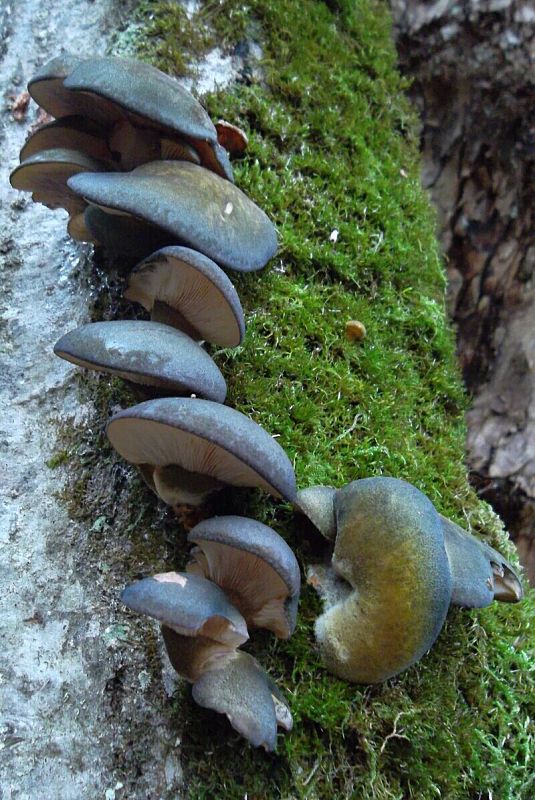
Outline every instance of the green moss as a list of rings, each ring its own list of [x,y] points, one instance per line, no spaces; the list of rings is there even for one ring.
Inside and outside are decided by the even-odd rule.
[[[284,0],[206,3],[191,21],[175,3],[143,3],[139,17],[144,29],[142,54],[169,71],[182,75],[199,53],[216,42],[228,50],[245,36],[259,36],[264,52],[265,81],[245,84],[206,99],[210,112],[244,127],[251,140],[246,156],[235,164],[236,181],[266,212],[279,228],[280,249],[269,270],[235,279],[247,316],[247,337],[239,349],[213,353],[228,380],[229,402],[276,434],[294,462],[300,487],[320,483],[337,485],[368,475],[390,475],[405,478],[427,493],[440,510],[500,546],[507,547],[499,522],[469,487],[464,462],[466,400],[455,363],[454,339],[444,313],[444,272],[438,256],[433,216],[420,186],[416,120],[404,97],[405,81],[397,74],[386,8],[366,0],[331,2]],[[436,646],[416,667],[379,687],[357,687],[338,681],[323,670],[314,649],[313,621],[321,609],[309,587],[303,593],[298,631],[287,644],[256,633],[251,648],[288,694],[295,720],[294,731],[281,737],[277,756],[255,751],[231,731],[226,720],[193,705],[188,689],[175,701],[189,798],[278,798],[463,799],[490,796],[504,800],[533,797],[534,719],[534,597],[516,607],[496,605],[479,612],[452,610]],[[183,566],[185,548],[170,517],[108,447],[102,429],[110,408],[121,396],[117,383],[91,379],[91,391],[97,391],[96,425],[77,432],[71,454],[78,466],[73,513],[104,517],[110,527],[126,526],[133,549],[117,566],[129,575]],[[318,554],[318,541],[289,510],[257,492],[238,491],[221,498],[218,510],[251,514],[284,532],[304,566]],[[117,303],[118,281],[113,277],[93,281],[101,287],[94,315],[133,313]],[[344,331],[348,319],[360,319],[368,335],[360,344],[347,341]],[[93,478],[100,468],[110,478],[112,491],[100,496]]]

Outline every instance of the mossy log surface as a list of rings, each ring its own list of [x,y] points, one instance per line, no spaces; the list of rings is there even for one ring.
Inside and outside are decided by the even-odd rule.
[[[357,478],[386,474],[410,481],[429,496],[438,509],[493,545],[511,553],[499,520],[468,486],[464,456],[466,399],[455,360],[454,340],[444,309],[445,277],[435,238],[435,220],[420,184],[416,119],[405,98],[406,84],[397,71],[387,8],[364,0],[334,3],[294,0],[223,1],[204,5],[191,21],[175,3],[145,3],[139,12],[143,56],[175,74],[185,73],[189,59],[216,43],[228,49],[253,35],[262,44],[264,78],[204,99],[210,113],[243,127],[251,140],[244,158],[234,163],[236,182],[276,223],[281,248],[268,269],[256,274],[233,276],[246,313],[247,333],[242,347],[213,353],[229,384],[229,402],[275,434],[294,462],[300,488],[319,483],[338,486]],[[280,737],[277,755],[255,750],[233,732],[225,719],[194,705],[187,686],[174,699],[177,735],[181,742],[187,798],[262,799],[267,798],[466,799],[484,797],[516,800],[535,796],[533,719],[535,715],[535,606],[533,595],[517,606],[496,605],[477,611],[451,610],[437,644],[415,667],[377,687],[354,686],[336,679],[322,668],[314,648],[313,623],[320,606],[311,587],[304,588],[297,632],[287,643],[257,632],[248,648],[288,695],[294,719],[294,731]],[[126,399],[117,381],[91,377],[82,379],[97,402],[98,418],[92,428],[78,431],[55,461],[78,464],[72,513],[95,516],[96,535],[107,537],[108,566],[118,586],[139,575],[184,567],[187,547],[175,520],[110,449],[102,431],[112,406]],[[319,540],[289,508],[258,492],[238,490],[218,500],[217,512],[248,514],[279,530],[295,549],[303,568],[318,555]],[[118,298],[119,280],[96,269],[94,318],[132,316],[133,308]],[[113,528],[130,529],[133,546],[128,554],[113,551]],[[360,342],[346,338],[346,321],[361,320],[368,334]],[[161,669],[152,636],[144,635],[155,674]]]

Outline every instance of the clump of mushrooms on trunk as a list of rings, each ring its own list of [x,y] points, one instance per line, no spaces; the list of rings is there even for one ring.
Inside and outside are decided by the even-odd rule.
[[[78,240],[99,244],[125,258],[143,259],[130,273],[124,297],[143,306],[152,319],[90,323],[66,334],[55,345],[56,354],[77,365],[124,378],[143,402],[114,414],[107,427],[108,438],[123,458],[138,466],[144,479],[161,500],[175,508],[201,504],[224,485],[254,486],[289,502],[306,515],[333,545],[332,564],[312,567],[308,577],[328,606],[316,623],[316,636],[327,668],[340,677],[355,682],[381,682],[416,662],[435,643],[450,603],[479,608],[495,599],[514,602],[522,598],[521,584],[511,565],[498,553],[438,514],[429,500],[412,485],[390,478],[363,479],[340,489],[316,486],[298,493],[292,464],[282,447],[253,420],[225,405],[226,381],[202,345],[204,341],[223,347],[238,347],[246,333],[243,310],[235,288],[222,269],[261,270],[277,250],[276,232],[268,217],[234,185],[228,153],[243,153],[248,140],[240,129],[220,119],[215,127],[201,104],[174,79],[146,64],[118,58],[79,58],[64,54],[45,64],[29,83],[29,93],[55,120],[35,131],[21,150],[20,164],[11,174],[11,184],[53,209],[64,208],[69,214],[68,233]],[[294,632],[300,589],[300,571],[292,550],[273,529],[241,516],[220,516],[199,523],[189,532],[188,541],[194,545],[185,571],[155,575],[128,586],[121,595],[126,607],[158,620],[172,667],[191,684],[195,702],[226,715],[235,729],[255,745],[274,751],[278,726],[291,730],[291,713],[283,696],[255,659],[240,649],[254,628],[266,628],[285,640]]]

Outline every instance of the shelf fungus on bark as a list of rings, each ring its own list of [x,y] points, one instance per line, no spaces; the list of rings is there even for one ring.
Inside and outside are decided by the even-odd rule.
[[[291,713],[281,693],[255,659],[237,649],[248,637],[245,621],[220,588],[210,581],[195,575],[179,573],[167,573],[142,580],[127,587],[120,598],[128,607],[159,621],[169,659],[177,673],[193,684],[193,698],[198,704],[226,715],[232,726],[255,746],[261,746],[270,751],[275,750],[278,725],[290,731],[292,725]]]
[[[274,227],[264,212],[235,186],[212,172],[194,164],[178,161],[155,161],[141,166],[127,173],[100,173],[90,172],[75,176],[68,182],[69,188],[87,202],[98,206],[106,212],[127,214],[172,236],[175,244],[185,245],[201,252],[222,266],[241,271],[254,271],[262,268],[277,251],[277,239]]]
[[[515,602],[522,598],[522,586],[512,567],[499,553],[439,515],[430,500],[411,484],[393,478],[371,478],[355,481],[340,490],[314,486],[298,493],[295,506],[310,519],[334,545],[331,566],[311,568],[309,580],[324,599],[326,609],[316,622],[315,634],[327,668],[341,678],[358,683],[374,683],[384,681],[415,663],[430,649],[440,632],[451,603],[472,607],[488,605],[493,599]]]
[[[236,290],[228,277],[215,262],[200,253],[185,247],[166,247],[155,252],[135,267],[128,279],[128,286],[124,296],[129,300],[138,302],[151,312],[152,319],[178,328],[197,340],[204,340],[226,347],[234,347],[240,344],[245,332],[243,309]]]
[[[81,115],[105,127],[107,143],[114,156],[117,170],[129,170],[148,161],[174,158],[199,163],[232,182],[232,169],[225,148],[219,143],[216,129],[204,108],[178,81],[150,65],[135,60],[110,57],[80,59],[69,56],[56,58],[41,68],[28,84],[29,92],[39,105],[55,117]]]
[[[218,403],[224,402],[226,394],[226,383],[218,367],[202,347],[182,332],[158,322],[137,320],[121,320],[90,323],[71,331],[60,338],[54,347],[55,354],[79,366],[115,375],[142,389],[145,395],[184,395],[196,394]]]
[[[145,479],[163,501],[173,506],[201,504],[209,494],[225,485],[258,487],[273,495],[293,502],[296,492],[295,477],[292,465],[283,449],[263,428],[241,413],[231,408],[206,400],[183,398],[164,398],[148,401],[122,411],[112,417],[107,428],[108,437],[115,448],[126,460],[138,465]]]
[[[298,563],[292,550],[279,534],[260,522],[240,516],[221,516],[202,521],[189,532],[188,541],[197,545],[190,554],[191,559],[186,568],[188,573],[203,575],[220,586],[245,618],[249,628],[265,628],[272,631],[278,637],[286,639],[291,636],[295,628],[300,589],[300,573]]]

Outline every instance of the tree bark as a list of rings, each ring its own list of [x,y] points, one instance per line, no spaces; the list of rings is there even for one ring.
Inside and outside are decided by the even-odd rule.
[[[521,558],[535,584],[535,238],[533,228],[535,202],[535,7],[532,0],[479,0],[419,2],[415,0],[392,0],[398,49],[402,67],[412,78],[411,96],[420,108],[422,120],[423,179],[438,210],[439,234],[446,257],[449,280],[448,304],[457,328],[459,358],[467,387],[474,396],[468,416],[468,460],[473,480],[482,495],[502,515],[518,545]]]

